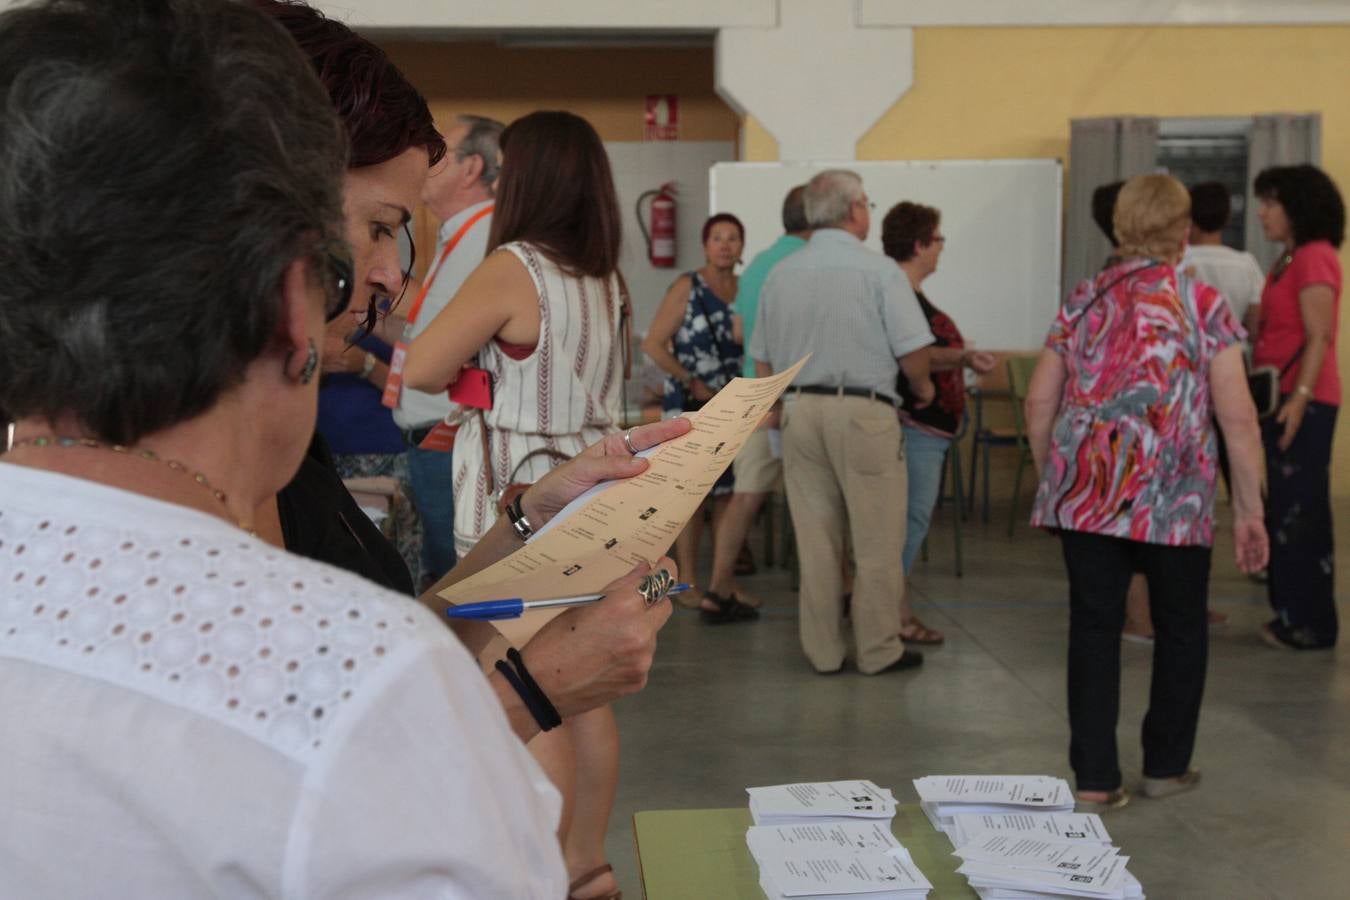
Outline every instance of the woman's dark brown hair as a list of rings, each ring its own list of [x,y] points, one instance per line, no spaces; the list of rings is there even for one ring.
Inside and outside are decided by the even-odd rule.
[[[903,200],[888,211],[883,220],[881,236],[883,248],[886,255],[899,262],[904,262],[914,258],[918,244],[931,244],[940,221],[940,211],[932,207]]]
[[[608,157],[599,136],[586,120],[564,111],[538,111],[514,121],[503,132],[500,140],[503,162],[488,246],[490,251],[509,242],[522,241],[536,246],[566,271],[576,275],[607,277],[617,269],[621,236],[621,220]]]
[[[1315,240],[1325,240],[1338,248],[1343,244],[1346,218],[1344,202],[1335,184],[1324,171],[1310,164],[1271,167],[1260,172],[1254,182],[1254,192],[1257,197],[1273,199],[1283,207],[1290,224],[1295,246],[1300,246]]]

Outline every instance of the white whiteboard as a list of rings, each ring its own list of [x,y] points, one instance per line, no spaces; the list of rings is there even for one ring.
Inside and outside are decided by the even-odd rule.
[[[844,168],[857,172],[875,206],[867,244],[880,252],[880,228],[885,212],[903,199],[932,206],[941,211],[941,232],[947,238],[937,271],[923,283],[924,294],[953,318],[969,343],[991,350],[1033,350],[1039,348],[1060,305],[1062,169],[1058,159],[1025,160],[848,162],[844,163],[716,163],[710,171],[710,210],[735,213],[746,226],[746,262],[782,234],[781,205],[786,192],[826,168]]]

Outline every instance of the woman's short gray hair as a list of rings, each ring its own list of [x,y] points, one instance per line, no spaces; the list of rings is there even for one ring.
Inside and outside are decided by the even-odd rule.
[[[806,218],[810,228],[821,228],[839,225],[849,217],[852,206],[863,198],[862,178],[850,170],[832,169],[819,172],[807,184],[804,199]]]
[[[16,417],[72,418],[99,439],[126,444],[208,410],[275,338],[283,273],[298,257],[321,258],[321,249],[341,240],[346,139],[325,91],[290,37],[258,10],[226,0],[48,0],[0,13],[0,286],[0,404]]]

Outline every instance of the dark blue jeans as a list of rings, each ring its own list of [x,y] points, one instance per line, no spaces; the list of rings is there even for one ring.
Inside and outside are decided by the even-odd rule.
[[[423,539],[421,554],[423,584],[418,586],[419,591],[438,580],[453,568],[457,561],[454,538],[453,477],[452,453],[424,450],[411,445],[407,452],[408,469],[413,495],[412,499],[422,523]]]
[[[1330,497],[1330,456],[1338,407],[1311,401],[1307,408],[1301,426],[1288,450],[1281,453],[1276,444],[1284,428],[1271,417],[1261,422],[1267,465],[1267,490],[1266,525],[1270,540],[1270,559],[1268,571],[1268,594],[1270,604],[1293,640],[1304,646],[1321,647],[1335,644],[1339,628],[1334,595],[1334,551]]]
[[[1121,638],[1128,585],[1135,570],[1143,573],[1148,583],[1151,618],[1155,633],[1149,708],[1143,722],[1144,776],[1169,779],[1186,773],[1193,750],[1205,680],[1208,647],[1207,598],[1211,550],[1201,546],[1166,546],[1067,530],[1060,533],[1070,587],[1068,694],[1071,736],[1070,761],[1080,791],[1113,791],[1122,784],[1115,733],[1119,712]]]

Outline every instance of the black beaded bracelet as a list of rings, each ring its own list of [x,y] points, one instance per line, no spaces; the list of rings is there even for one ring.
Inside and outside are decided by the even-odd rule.
[[[555,727],[563,722],[561,716],[525,666],[522,655],[515,647],[508,648],[507,657],[514,664],[520,677],[537,698],[543,710],[552,724],[550,727]]]
[[[503,660],[497,661],[496,667],[514,688],[539,726],[542,731],[549,731],[562,723],[562,717],[529,673],[518,650],[511,648],[507,654],[510,664]]]

